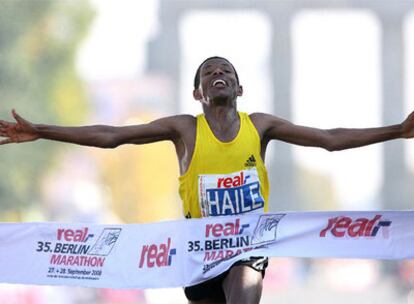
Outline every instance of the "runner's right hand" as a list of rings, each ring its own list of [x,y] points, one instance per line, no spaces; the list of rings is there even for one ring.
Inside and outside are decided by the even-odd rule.
[[[33,141],[40,137],[37,129],[35,125],[24,119],[16,113],[16,112],[13,108],[12,114],[16,122],[8,122],[0,119],[0,136],[6,138],[1,140],[0,141],[0,145],[12,143],[19,143]]]

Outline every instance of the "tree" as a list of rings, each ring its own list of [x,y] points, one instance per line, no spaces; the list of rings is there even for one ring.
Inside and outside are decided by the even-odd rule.
[[[0,8],[0,117],[10,117],[10,108],[15,108],[23,114],[29,113],[32,121],[46,121],[52,123],[79,123],[82,119],[78,113],[86,113],[86,95],[75,69],[74,64],[77,47],[85,35],[93,17],[93,11],[87,1],[59,1],[1,0]],[[50,166],[57,146],[49,142],[37,142],[20,146],[10,146],[0,149],[0,171],[2,175],[0,182],[0,194],[1,220],[18,220],[20,211],[39,202],[41,178]]]

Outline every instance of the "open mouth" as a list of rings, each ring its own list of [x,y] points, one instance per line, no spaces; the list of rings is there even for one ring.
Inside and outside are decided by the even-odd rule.
[[[228,84],[222,79],[215,79],[217,80],[213,81],[212,86],[214,87],[225,86]]]

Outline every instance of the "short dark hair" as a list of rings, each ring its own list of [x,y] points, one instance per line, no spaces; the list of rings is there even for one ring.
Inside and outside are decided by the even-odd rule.
[[[199,87],[200,83],[200,75],[201,67],[208,61],[214,59],[222,59],[228,62],[232,67],[235,72],[236,79],[238,84],[239,84],[239,78],[237,72],[234,67],[232,63],[227,59],[223,57],[217,56],[213,56],[204,60],[199,66],[196,72],[194,80],[194,89],[196,89]]]

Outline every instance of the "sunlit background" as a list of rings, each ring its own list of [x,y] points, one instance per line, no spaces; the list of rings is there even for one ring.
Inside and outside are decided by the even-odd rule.
[[[159,117],[180,113],[198,114],[202,107],[192,99],[192,83],[197,66],[207,57],[217,55],[227,57],[236,67],[245,93],[238,103],[239,110],[249,112],[269,112],[298,124],[324,128],[349,127],[371,127],[398,123],[414,109],[414,16],[414,0],[339,1],[330,0],[252,1],[96,0],[58,1],[0,0],[0,118],[9,120],[11,108],[32,122],[68,125],[104,124],[123,125],[144,123]],[[145,146],[124,146],[110,151],[45,141],[0,147],[0,221],[50,221],[116,223],[137,223],[183,218],[177,188],[178,166],[172,144],[164,142]],[[413,209],[414,142],[395,141],[359,149],[332,153],[313,148],[292,147],[277,141],[270,146],[266,160],[271,181],[270,210],[342,210]],[[296,259],[272,259],[266,275],[261,303],[414,303],[414,261],[384,262],[370,260]],[[181,289],[153,290],[123,290],[26,286],[0,284],[0,303],[186,303]]]

